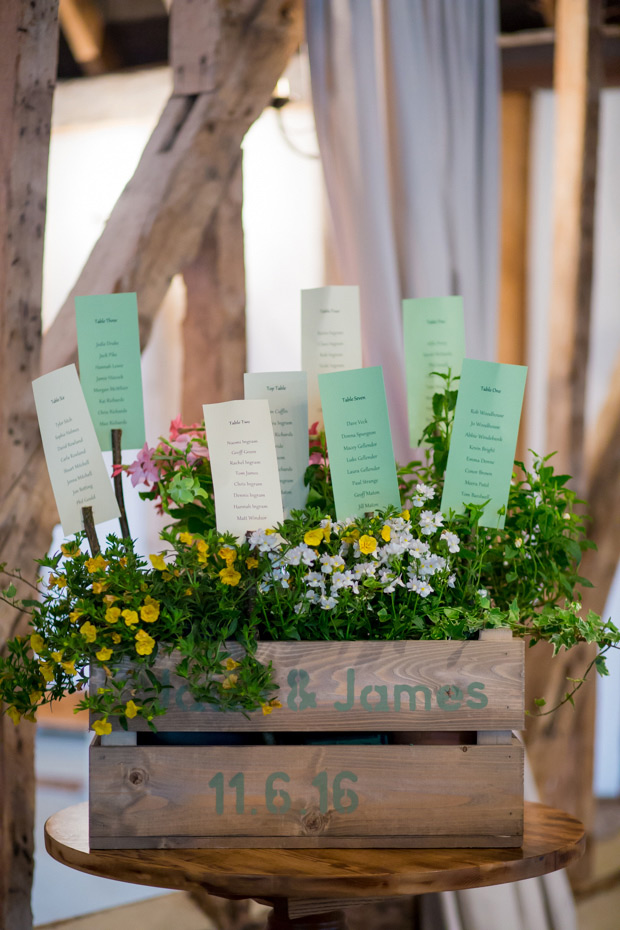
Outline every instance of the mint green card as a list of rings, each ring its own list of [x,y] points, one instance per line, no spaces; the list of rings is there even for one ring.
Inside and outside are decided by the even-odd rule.
[[[440,510],[446,514],[451,510],[462,513],[464,503],[487,504],[479,524],[483,526],[503,528],[505,517],[497,512],[507,504],[522,406],[527,367],[464,358]]]
[[[433,372],[447,373],[449,369],[452,375],[460,375],[463,358],[465,354],[465,339],[463,301],[461,296],[409,299],[403,300],[403,321],[410,443],[413,448],[419,446],[423,430],[432,419],[432,400],[434,393],[442,390],[444,381]]]
[[[145,432],[137,302],[135,293],[75,297],[80,380],[102,451],[111,450],[111,429],[122,429],[122,449],[139,449],[145,444]]]
[[[401,506],[382,370],[380,366],[323,374],[318,377],[337,516],[338,520],[354,517],[391,506]]]

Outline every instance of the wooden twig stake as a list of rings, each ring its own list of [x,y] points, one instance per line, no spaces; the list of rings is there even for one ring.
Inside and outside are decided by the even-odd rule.
[[[122,473],[120,470],[114,475],[113,480],[116,499],[119,507],[120,515],[119,519],[121,531],[121,535],[123,539],[130,539],[130,532],[126,513],[122,483]],[[122,429],[111,429],[112,443],[113,465],[122,465],[121,441],[122,433]]]
[[[92,507],[82,507],[82,516],[84,527],[90,547],[92,557],[96,557],[100,552],[100,547],[96,531]]]

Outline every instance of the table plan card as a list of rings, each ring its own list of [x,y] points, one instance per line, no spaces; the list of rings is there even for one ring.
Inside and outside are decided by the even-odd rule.
[[[432,419],[432,399],[434,394],[443,389],[444,381],[433,372],[447,373],[449,369],[452,375],[460,375],[465,349],[464,315],[462,296],[410,299],[403,300],[403,319],[410,443],[412,447],[418,446],[424,429]]]
[[[203,406],[206,433],[212,470],[216,513],[216,527],[219,532],[230,532],[242,540],[246,532],[269,528],[283,521],[283,511],[274,435],[268,401],[262,399],[233,401]]]
[[[487,504],[480,522],[481,526],[503,528],[505,517],[497,512],[507,504],[522,406],[527,367],[466,359],[463,364],[445,478],[441,509],[446,515],[450,509],[461,513],[465,503]]]
[[[362,368],[361,332],[359,290],[358,286],[328,286],[301,291],[302,335],[302,369],[308,373],[308,425],[318,422],[323,425],[318,376],[327,373]]]
[[[79,297],[75,298],[80,378],[102,451],[111,449],[111,429],[122,429],[122,444],[124,449],[139,449],[145,444],[145,433],[137,300],[134,293]]]
[[[37,378],[33,383],[34,398],[47,465],[64,534],[68,536],[83,529],[82,507],[92,507],[95,524],[119,517],[119,511],[90,415],[74,364]]]
[[[401,504],[382,370],[380,366],[320,375],[319,380],[325,423],[328,452],[338,520],[393,506],[400,508]]]
[[[288,514],[293,509],[304,508],[308,491],[304,483],[304,475],[309,463],[308,410],[307,377],[305,372],[272,372],[268,373],[244,373],[245,399],[264,399],[268,401],[273,429],[280,481],[283,509]]]

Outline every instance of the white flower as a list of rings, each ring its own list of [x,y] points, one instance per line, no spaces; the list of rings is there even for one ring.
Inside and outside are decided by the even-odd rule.
[[[454,588],[455,586],[456,577],[455,574],[451,574],[448,578],[447,583],[449,587]]]
[[[282,537],[277,533],[267,533],[261,529],[252,533],[249,540],[250,549],[258,548],[259,552],[269,552],[279,549],[283,541]]]
[[[412,500],[412,504],[416,507],[420,507],[424,505],[426,499],[420,495],[416,495]]]
[[[523,544],[523,539],[519,537],[515,541],[515,548],[520,548]]]
[[[332,576],[331,587],[331,591],[336,592],[344,588],[350,588],[354,594],[359,594],[359,578],[350,570],[336,573]]]
[[[396,575],[392,572],[385,570],[380,573],[380,582],[385,585],[384,589],[384,593],[390,594],[394,592],[397,585],[405,587],[401,577]]]
[[[433,593],[434,589],[426,582],[420,581],[419,585],[417,590],[420,596],[424,598]]]
[[[430,535],[443,524],[443,515],[439,512],[434,514],[430,511],[422,511],[419,522],[423,535]]]
[[[430,576],[439,571],[442,571],[446,566],[446,559],[434,554],[426,557],[421,560],[419,570],[420,574],[424,576]]]
[[[460,549],[459,543],[459,539],[458,535],[448,530],[444,530],[441,534],[440,539],[445,540],[448,546],[449,552],[454,553],[458,552]]]
[[[313,571],[306,574],[304,580],[307,586],[311,588],[321,588],[323,591],[325,583],[322,573]]]
[[[486,589],[482,588],[477,591],[478,596],[482,598],[486,598],[488,597],[488,593]]]
[[[435,495],[435,490],[429,486],[419,482],[416,486],[416,492],[423,497],[428,500],[432,499]]]
[[[364,575],[371,576],[371,577],[375,575],[377,570],[377,565],[373,563],[369,562],[359,563],[354,567],[354,571],[358,579]]]
[[[282,557],[282,561],[286,564],[295,566],[300,564],[311,565],[315,562],[317,555],[315,550],[304,543],[292,548]]]
[[[409,546],[409,552],[416,558],[420,558],[426,555],[430,550],[429,544],[423,541],[418,539],[414,539]]]
[[[337,601],[337,596],[329,596],[321,595],[320,600],[320,605],[324,610],[332,609],[336,605]]]
[[[322,573],[331,574],[332,572],[342,570],[345,564],[343,559],[340,555],[331,556],[328,554],[323,554],[320,559]]]

